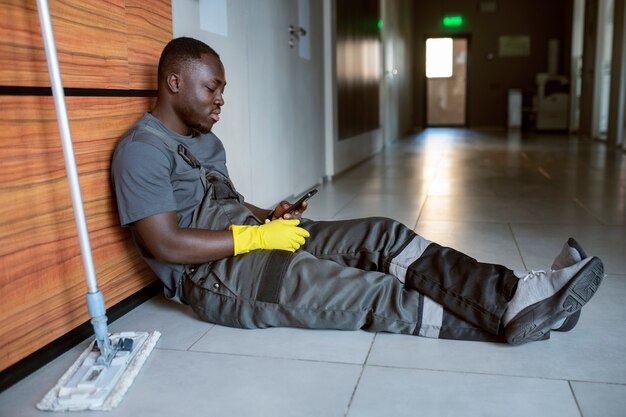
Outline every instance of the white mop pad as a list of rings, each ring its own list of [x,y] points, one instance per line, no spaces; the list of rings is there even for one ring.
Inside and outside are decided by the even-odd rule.
[[[41,410],[52,411],[111,410],[119,404],[140,370],[143,364],[154,348],[161,335],[157,330],[151,333],[139,332],[127,332],[112,334],[110,338],[114,346],[120,339],[133,339],[133,346],[131,351],[118,351],[109,367],[96,364],[96,360],[99,355],[98,349],[94,350],[95,339],[56,384],[36,406]]]

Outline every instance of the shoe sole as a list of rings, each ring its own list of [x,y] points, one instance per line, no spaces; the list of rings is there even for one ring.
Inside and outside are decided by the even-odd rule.
[[[573,329],[576,325],[579,320],[581,313],[582,310],[578,310],[573,314],[567,317],[566,319],[560,327],[553,329],[555,331],[563,332],[567,332]]]
[[[581,310],[578,310],[573,314],[567,317],[564,322],[559,328],[553,329],[555,331],[563,332],[567,332],[573,329],[576,325],[580,318]],[[578,251],[582,259],[589,257],[587,255],[581,246],[575,239],[570,237],[568,240],[567,244],[571,247]]]
[[[604,276],[603,264],[599,258],[593,257],[569,282],[565,287],[551,297],[527,307],[518,314],[505,328],[505,336],[509,344],[518,345],[545,338],[545,334],[549,333],[553,324],[580,311],[583,305],[589,301],[597,290]]]

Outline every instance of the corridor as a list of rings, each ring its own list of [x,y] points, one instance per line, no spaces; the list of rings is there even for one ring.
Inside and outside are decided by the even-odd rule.
[[[567,238],[575,237],[589,254],[602,258],[607,276],[595,297],[583,310],[579,323],[570,333],[553,333],[550,340],[515,347],[489,343],[437,340],[401,335],[288,329],[240,330],[215,326],[197,320],[189,308],[167,302],[160,294],[112,324],[110,330],[159,330],[163,336],[118,408],[108,413],[73,413],[72,416],[147,416],[260,417],[467,416],[600,417],[623,416],[626,409],[626,207],[626,154],[601,144],[563,135],[527,135],[457,129],[429,129],[390,146],[383,152],[320,186],[305,216],[316,219],[342,219],[365,216],[385,216],[395,218],[434,242],[456,248],[482,261],[503,264],[515,270],[547,269]],[[34,407],[85,347],[86,341],[0,394],[0,416],[48,416]]]

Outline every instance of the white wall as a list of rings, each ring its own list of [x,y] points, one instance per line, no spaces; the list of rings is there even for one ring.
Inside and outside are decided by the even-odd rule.
[[[244,196],[249,196],[252,189],[252,174],[249,168],[251,164],[250,145],[248,96],[249,92],[248,77],[247,44],[247,6],[245,0],[228,0],[228,36],[224,37],[201,30],[199,22],[199,0],[172,0],[173,28],[173,37],[189,36],[198,39],[206,43],[216,50],[220,55],[225,67],[227,84],[225,92],[225,104],[222,110],[221,120],[215,126],[213,131],[223,142],[227,152],[227,163],[229,171],[235,185]]]

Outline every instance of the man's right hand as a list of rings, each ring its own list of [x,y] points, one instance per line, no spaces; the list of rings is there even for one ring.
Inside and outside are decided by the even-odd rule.
[[[309,232],[298,226],[299,220],[295,219],[291,220],[284,220],[278,219],[259,226],[237,225],[230,226],[233,235],[234,245],[234,255],[240,255],[258,249],[276,249],[285,250],[293,252],[305,243],[305,238],[310,236]]]
[[[291,205],[288,201],[281,201],[271,213],[270,216],[266,221],[281,219],[289,220],[294,219],[301,219],[303,213],[306,209],[308,205],[306,201],[301,204],[300,207],[290,213],[287,212]]]

